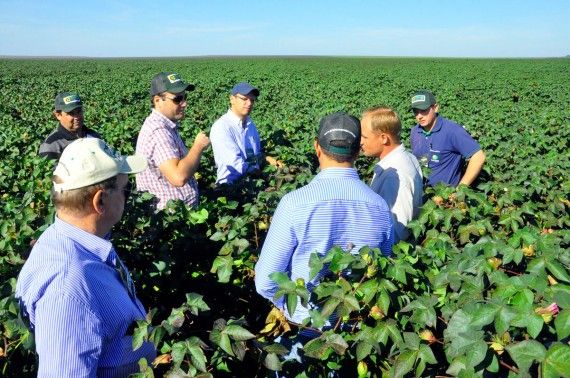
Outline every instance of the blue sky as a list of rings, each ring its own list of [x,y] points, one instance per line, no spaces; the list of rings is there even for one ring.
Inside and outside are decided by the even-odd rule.
[[[543,57],[570,55],[569,0],[476,0],[340,1],[299,1],[215,0],[119,1],[112,0],[90,1],[52,1],[48,0],[10,1],[0,0],[0,55],[122,57],[229,55],[329,55],[479,57]]]

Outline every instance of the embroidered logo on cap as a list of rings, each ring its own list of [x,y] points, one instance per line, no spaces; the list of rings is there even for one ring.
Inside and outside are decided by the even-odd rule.
[[[412,104],[418,102],[425,102],[426,100],[426,96],[424,95],[417,95],[412,98]]]
[[[67,96],[63,98],[63,101],[65,105],[69,105],[68,104],[80,102],[80,101],[79,97],[75,95],[70,95],[72,96]]]
[[[175,83],[181,81],[181,80],[178,74],[171,74],[167,76],[167,77],[170,82],[171,83]]]

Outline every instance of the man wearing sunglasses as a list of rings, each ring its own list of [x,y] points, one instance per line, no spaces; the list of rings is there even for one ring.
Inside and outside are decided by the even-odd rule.
[[[125,377],[139,371],[138,362],[143,357],[150,363],[156,356],[155,346],[149,341],[133,352],[133,328],[138,320],[146,319],[146,310],[136,295],[134,282],[109,238],[111,229],[121,219],[129,189],[128,175],[142,171],[148,166],[143,156],[121,156],[101,140],[94,138],[82,138],[71,143],[63,152],[54,172],[52,198],[56,211],[55,222],[44,231],[35,244],[18,277],[15,295],[20,301],[21,314],[34,333],[36,350],[39,358],[37,377]]]
[[[194,206],[198,203],[199,197],[198,186],[194,176],[199,166],[201,156],[203,152],[210,144],[209,138],[202,132],[198,133],[191,148],[187,149],[179,133],[180,122],[183,118],[187,107],[186,92],[194,90],[194,85],[184,82],[179,74],[161,72],[153,77],[150,90],[152,111],[143,124],[137,139],[136,152],[144,156],[148,159],[149,168],[136,176],[137,189],[150,192],[158,198],[157,209],[163,209],[169,200],[181,200],[189,206]]]
[[[256,126],[252,120],[250,114],[260,93],[258,89],[246,82],[240,82],[233,87],[230,93],[230,109],[213,124],[210,135],[217,171],[216,184],[231,184],[247,173],[257,172],[260,168],[260,161],[263,157],[260,142],[260,138]],[[279,167],[283,163],[268,155],[265,159],[268,163]]]
[[[81,99],[77,93],[69,92],[61,92],[56,96],[53,114],[59,123],[58,127],[44,140],[40,146],[38,154],[43,157],[58,160],[63,150],[72,142],[77,139],[86,137],[101,138],[98,133],[88,128],[84,125],[83,104]]]

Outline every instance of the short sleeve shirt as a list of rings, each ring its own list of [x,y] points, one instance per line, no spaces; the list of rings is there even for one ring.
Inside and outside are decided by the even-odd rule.
[[[430,168],[431,172],[428,178],[428,184],[434,187],[437,183],[442,182],[449,186],[454,186],[458,185],[461,178],[464,159],[470,158],[473,154],[480,150],[480,146],[461,125],[440,116],[438,116],[436,120],[435,124],[430,132],[425,132],[421,125],[416,125],[411,132],[411,146],[412,152],[421,164]]]
[[[199,199],[198,185],[194,178],[189,179],[182,187],[173,186],[162,174],[159,168],[161,164],[170,159],[182,159],[187,155],[188,151],[178,131],[179,124],[173,122],[154,109],[144,122],[138,137],[136,147],[136,153],[145,156],[148,161],[148,169],[136,175],[137,190],[147,191],[155,195],[160,200],[156,208],[161,209],[165,207],[168,200],[181,200],[192,207],[197,204]]]

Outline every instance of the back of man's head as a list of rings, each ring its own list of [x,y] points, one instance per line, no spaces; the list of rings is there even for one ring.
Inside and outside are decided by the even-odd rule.
[[[360,148],[360,142],[361,136],[359,120],[353,116],[347,114],[343,112],[338,112],[326,116],[321,119],[318,134],[317,141],[323,152],[326,155],[338,163],[353,162],[358,155]]]
[[[119,174],[137,173],[147,168],[147,159],[139,155],[129,156],[122,156],[103,141],[96,138],[82,138],[71,143],[65,148],[54,171],[52,194],[52,199],[56,208],[80,213],[85,212],[90,200],[96,191],[102,189],[113,189],[116,183],[116,179]]]

